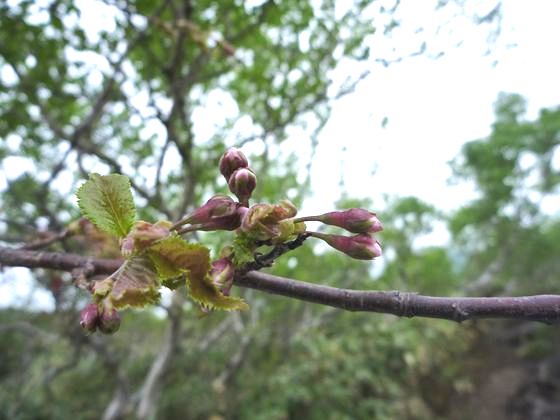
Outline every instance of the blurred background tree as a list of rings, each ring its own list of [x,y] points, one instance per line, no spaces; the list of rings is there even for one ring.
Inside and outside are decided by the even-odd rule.
[[[364,63],[370,52],[365,41],[375,30],[389,34],[399,24],[393,17],[400,4],[377,8],[377,2],[225,1],[21,1],[0,4],[0,155],[6,183],[1,193],[0,236],[3,245],[114,257],[117,246],[86,224],[74,225],[79,215],[72,194],[89,172],[121,172],[130,177],[142,219],[177,219],[226,186],[216,169],[219,157],[227,146],[244,147],[259,178],[258,200],[270,202],[287,197],[299,206],[310,192],[309,170],[320,131],[328,120],[333,101],[350,93],[369,73]],[[185,418],[310,419],[432,418],[557,418],[559,385],[554,373],[559,361],[553,352],[559,336],[552,328],[520,322],[478,322],[463,326],[435,320],[397,320],[392,316],[353,314],[250,291],[243,292],[252,309],[247,313],[201,315],[181,291],[165,296],[158,311],[128,312],[117,336],[83,336],[76,317],[89,296],[73,287],[70,274],[35,269],[31,284],[52,294],[52,310],[45,310],[31,301],[28,307],[5,307],[0,312],[0,416],[12,419],[53,418]],[[543,202],[558,195],[559,169],[554,163],[560,140],[560,110],[544,110],[535,122],[524,119],[524,99],[507,94],[497,101],[494,130],[488,138],[468,143],[453,164],[457,181],[473,179],[481,197],[448,216],[417,197],[390,197],[383,213],[385,263],[373,267],[308,244],[276,263],[274,274],[348,288],[374,288],[408,290],[437,295],[557,293],[559,237],[558,215],[545,212]],[[453,238],[444,246],[418,246],[418,239],[446,219]],[[373,203],[345,196],[341,189],[338,207],[369,206]],[[352,65],[353,73],[337,84],[331,75],[341,64]],[[500,5],[476,19],[483,23],[500,20]],[[224,235],[201,235],[201,240],[217,249]],[[432,52],[419,36],[416,47],[402,55]],[[289,135],[299,128],[306,136],[295,145]],[[378,59],[386,64],[403,58],[392,55]]]

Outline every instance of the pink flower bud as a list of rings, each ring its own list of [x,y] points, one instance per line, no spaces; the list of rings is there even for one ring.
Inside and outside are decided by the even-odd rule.
[[[211,198],[202,206],[196,210],[188,219],[191,224],[202,224],[201,230],[233,230],[239,227],[241,223],[241,216],[239,212],[240,205],[228,196],[219,194]]]
[[[236,195],[241,203],[246,204],[251,196],[257,184],[257,180],[256,176],[252,170],[248,168],[239,168],[230,176],[228,184],[230,191]]]
[[[209,199],[204,205],[194,211],[194,212],[189,218],[189,222],[193,224],[201,224],[208,223],[220,218],[235,215],[237,212],[238,205],[231,197],[222,194],[218,194]]]
[[[359,208],[355,208],[343,211],[336,211],[324,214],[319,216],[319,220],[323,223],[340,227],[354,233],[374,233],[383,230],[383,227],[376,214],[367,210]]]
[[[358,234],[354,236],[350,237],[339,235],[329,235],[315,232],[311,235],[321,239],[328,243],[332,247],[344,253],[353,258],[363,260],[370,260],[380,256],[382,252],[379,242],[369,235],[364,233]]]
[[[119,314],[117,310],[113,308],[109,308],[105,307],[99,316],[99,320],[98,327],[101,332],[105,334],[112,334],[116,332],[119,328],[121,323],[121,319]]]
[[[80,316],[80,324],[84,331],[88,333],[92,333],[96,331],[98,325],[99,317],[98,307],[97,304],[90,303],[81,311]]]
[[[231,231],[237,229],[241,225],[241,220],[239,215],[233,215],[230,217],[226,217],[220,218],[208,223],[198,226],[196,230],[205,231],[211,231],[222,230]]]
[[[225,152],[222,156],[219,162],[219,169],[222,175],[225,177],[226,181],[229,181],[230,176],[239,168],[244,168],[248,167],[248,161],[246,157],[239,149],[232,147]]]
[[[234,273],[235,268],[232,261],[228,258],[220,258],[220,259],[213,261],[211,266],[210,275],[212,281],[226,296],[229,295],[229,292],[233,283]]]

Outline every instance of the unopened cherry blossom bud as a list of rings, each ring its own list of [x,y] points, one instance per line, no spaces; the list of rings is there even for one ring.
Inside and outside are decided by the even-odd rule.
[[[80,316],[80,324],[84,331],[88,333],[92,333],[96,331],[98,325],[99,317],[98,305],[94,303],[90,303],[81,311]]]
[[[355,208],[343,211],[336,211],[324,214],[317,218],[323,223],[340,227],[350,232],[357,233],[374,233],[383,230],[383,227],[376,214],[367,210],[359,208]]]
[[[233,282],[235,268],[232,261],[228,258],[220,258],[220,259],[213,261],[211,266],[210,275],[212,281],[225,295],[229,295],[230,290]]]
[[[248,160],[244,154],[238,148],[232,147],[225,152],[222,156],[219,162],[219,169],[222,175],[225,177],[226,181],[229,181],[230,176],[239,168],[244,168],[248,167]]]
[[[217,230],[233,230],[239,227],[241,223],[240,205],[227,195],[220,194],[209,199],[204,205],[199,208],[190,216],[184,219],[184,223],[190,223],[196,225],[196,230],[204,230],[208,231]]]
[[[196,210],[194,212],[188,219],[189,223],[196,224],[203,224],[211,222],[224,217],[229,217],[237,213],[238,204],[230,197],[222,194],[218,194],[209,199],[205,204]]]
[[[211,231],[222,230],[231,231],[239,228],[241,224],[241,220],[239,215],[234,214],[234,215],[226,217],[218,218],[211,222],[204,224],[196,226],[196,230],[203,231]]]
[[[99,316],[99,320],[98,327],[101,332],[105,334],[112,334],[116,332],[120,328],[121,320],[119,313],[116,309],[112,308],[105,307]]]
[[[379,242],[369,235],[364,233],[358,234],[351,237],[339,235],[331,235],[314,232],[310,232],[312,236],[322,239],[332,247],[344,253],[353,258],[363,260],[370,260],[380,256],[382,252]]]
[[[257,185],[257,180],[256,176],[252,170],[248,168],[239,168],[230,176],[228,184],[230,191],[236,195],[241,203],[247,205],[248,201]]]

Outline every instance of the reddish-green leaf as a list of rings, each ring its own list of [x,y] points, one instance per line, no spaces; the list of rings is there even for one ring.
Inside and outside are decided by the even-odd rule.
[[[145,256],[134,256],[123,263],[120,268],[102,283],[112,280],[113,284],[110,292],[108,295],[115,308],[119,309],[130,306],[135,307],[141,307],[158,302],[160,297],[159,290],[160,285],[155,268],[151,260]]]
[[[168,280],[176,278],[181,275],[186,275],[188,289],[192,298],[203,305],[212,308],[226,310],[239,310],[248,308],[247,304],[240,299],[223,295],[209,277],[210,265],[210,256],[208,248],[199,244],[190,244],[178,236],[174,235],[159,241],[149,248],[148,253],[161,279],[164,283]]]

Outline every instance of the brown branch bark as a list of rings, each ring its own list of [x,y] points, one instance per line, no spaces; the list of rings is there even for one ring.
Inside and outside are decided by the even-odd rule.
[[[350,311],[357,311],[385,313],[403,317],[423,317],[444,319],[461,322],[466,320],[484,318],[499,318],[520,319],[554,323],[560,322],[560,295],[542,295],[515,297],[443,297],[425,296],[410,292],[355,290],[331,287],[276,276],[256,271],[250,271],[234,279],[236,285],[305,301],[334,307]],[[91,267],[91,274],[108,274],[117,269],[120,264],[119,260],[94,259],[78,255],[13,249],[0,246],[0,266],[21,266],[31,268],[43,268],[70,271],[77,268]]]
[[[336,288],[279,277],[264,273],[252,271],[244,277],[236,279],[237,285],[310,302],[326,305],[350,311],[359,311],[385,313],[403,317],[419,317],[438,318],[460,322],[471,319],[486,318],[503,318],[533,320],[548,323],[560,322],[560,295],[540,295],[516,297],[443,297],[425,296],[410,292],[388,291],[367,291]]]
[[[51,252],[34,251],[8,248],[0,246],[0,266],[18,266],[30,268],[37,268],[54,269],[71,272],[74,269],[82,269],[88,267],[92,269],[87,271],[92,275],[97,274],[108,274],[114,272],[121,264],[122,260],[96,259],[74,254]]]

